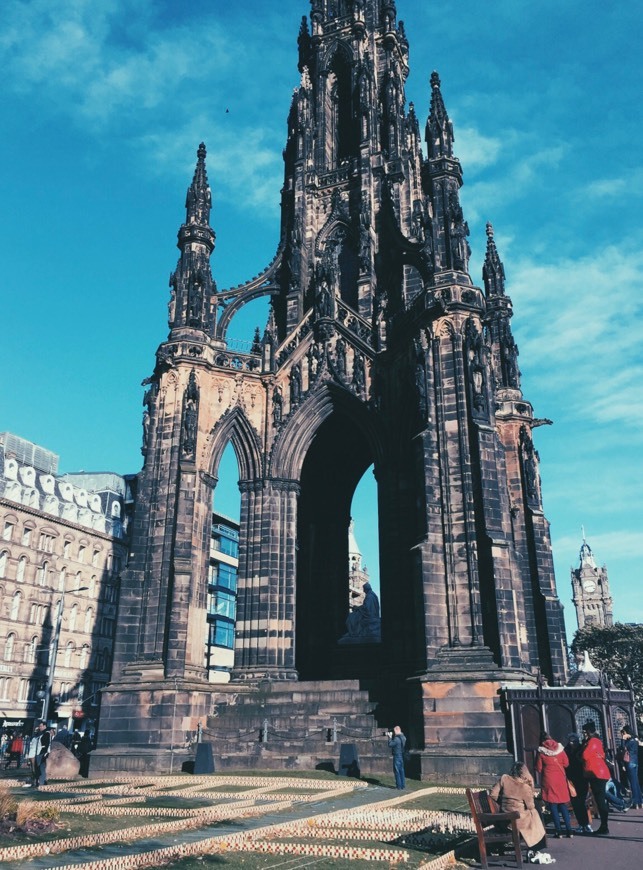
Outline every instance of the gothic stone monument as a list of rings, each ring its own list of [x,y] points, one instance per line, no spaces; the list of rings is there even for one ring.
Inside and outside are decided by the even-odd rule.
[[[221,766],[311,766],[324,757],[326,729],[335,721],[339,735],[358,735],[361,771],[389,768],[383,727],[398,722],[408,734],[422,774],[459,779],[495,773],[510,761],[498,688],[511,680],[534,684],[539,671],[555,686],[567,677],[563,617],[556,591],[548,524],[543,514],[532,408],[522,394],[505,277],[489,224],[482,290],[469,275],[468,227],[458,198],[463,177],[437,73],[431,74],[425,157],[415,108],[405,102],[409,44],[393,0],[312,0],[309,21],[303,17],[298,38],[300,80],[288,116],[280,237],[276,256],[263,273],[231,291],[218,291],[209,264],[215,244],[204,148],[201,144],[178,241],[181,256],[171,279],[168,338],[160,345],[145,397],[144,444],[130,562],[123,580],[113,679],[103,697],[100,744],[92,769],[177,770],[186,736],[201,722]],[[213,496],[222,452],[231,441],[239,464],[241,498],[239,582],[234,667],[229,685],[209,684],[204,662],[208,557]],[[339,644],[348,616],[348,539],[350,502],[359,479],[372,464],[377,481],[382,611],[380,644]],[[248,354],[230,352],[225,331],[240,306],[262,295],[270,296],[270,320]],[[257,738],[264,721],[280,739],[263,745]]]

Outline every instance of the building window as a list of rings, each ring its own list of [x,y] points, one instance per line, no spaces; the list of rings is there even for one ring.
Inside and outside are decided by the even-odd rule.
[[[98,560],[100,551],[98,550],[94,550],[92,554],[92,558],[91,563],[93,567],[97,567],[98,565]]]
[[[12,661],[13,657],[15,638],[15,633],[10,633],[7,637],[5,642],[4,655],[4,661]]]
[[[4,700],[8,700],[9,696],[10,681],[8,677],[0,677],[0,697]]]
[[[104,617],[101,620],[101,629],[100,634],[108,637],[112,637],[114,632],[114,620]]]
[[[4,578],[6,575],[7,564],[8,558],[8,551],[4,551],[0,553],[0,578]]]
[[[67,645],[65,649],[64,662],[64,668],[71,668],[71,659],[74,648],[74,644],[70,641]]]
[[[92,623],[93,611],[91,607],[87,609],[85,614],[84,625],[84,632],[89,633],[92,627]]]
[[[24,702],[28,700],[29,694],[29,681],[25,679],[21,679],[19,685],[19,689],[18,698],[19,702]]]
[[[71,547],[71,543],[69,540],[65,540],[64,544],[63,545],[63,556],[64,558],[68,558],[70,557]]]
[[[234,624],[218,620],[209,626],[209,641],[210,645],[221,646],[230,649],[234,648]]]
[[[89,582],[89,586],[88,593],[89,597],[95,597],[96,591],[96,576],[92,575]]]
[[[59,576],[58,587],[59,591],[64,591],[65,587],[66,579],[66,568],[64,567],[59,571]]]
[[[25,646],[25,650],[24,659],[26,663],[35,663],[38,644],[38,640],[37,636],[33,636],[30,643]]]
[[[236,616],[236,598],[234,595],[220,591],[208,594],[208,616],[222,616],[234,620]]]
[[[22,533],[21,544],[26,547],[30,546],[31,541],[32,531],[33,531],[31,527],[24,527]]]
[[[75,582],[75,591],[78,592],[83,584],[82,581],[82,575],[80,571],[76,573]]]
[[[11,541],[13,536],[14,522],[6,521],[3,530],[2,539],[6,541]]]
[[[55,538],[51,535],[46,533],[41,533],[39,541],[39,549],[44,551],[48,553],[53,553],[54,547]]]
[[[38,570],[37,579],[37,583],[41,586],[45,586],[47,582],[48,578],[49,568],[49,563],[46,561],[44,561]]]
[[[27,556],[21,556],[18,562],[16,577],[16,582],[22,582],[24,581],[27,562]]]
[[[82,545],[80,547],[79,545],[78,556],[78,561],[82,563],[85,561],[86,547]]]
[[[215,563],[210,565],[210,574],[209,581],[210,585],[215,585],[224,587],[232,591],[236,591],[237,585],[237,569],[233,566],[228,565],[224,563]]]
[[[20,592],[16,592],[12,600],[10,619],[15,622],[18,619],[22,595]]]
[[[88,660],[88,655],[89,649],[87,645],[83,645],[80,655],[80,669],[82,670],[86,669]]]
[[[75,603],[71,610],[69,619],[68,630],[73,633],[76,629],[76,623],[77,617],[78,607]]]
[[[238,551],[239,547],[238,540],[231,538],[226,534],[222,534],[220,530],[221,526],[214,526],[211,545],[213,550],[221,552],[234,558],[238,558]]]

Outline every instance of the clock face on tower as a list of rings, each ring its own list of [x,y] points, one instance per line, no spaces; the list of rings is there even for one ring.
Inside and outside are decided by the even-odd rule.
[[[591,580],[585,580],[583,583],[583,587],[584,591],[590,593],[594,592],[596,588],[596,584]]]

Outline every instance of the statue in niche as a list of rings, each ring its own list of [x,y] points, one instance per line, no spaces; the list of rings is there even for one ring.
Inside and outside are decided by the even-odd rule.
[[[319,318],[332,317],[332,301],[331,290],[327,274],[325,269],[319,271],[320,272],[318,285],[315,302],[316,313]]]
[[[472,398],[474,409],[483,414],[487,410],[485,367],[485,355],[482,334],[478,332],[477,328],[472,318],[469,318],[466,325],[466,337],[467,353],[470,363],[470,370],[472,390]]]
[[[411,233],[411,234],[418,242],[422,243],[425,241],[424,220],[424,212],[422,204],[419,200],[415,200],[413,207]]]
[[[523,467],[526,494],[529,500],[533,501],[537,501],[538,497],[538,470],[537,468],[538,454],[534,447],[533,442],[527,433],[526,427],[522,427],[521,432]]]
[[[276,386],[273,392],[272,401],[272,405],[273,421],[274,425],[278,425],[282,422],[283,414],[283,398],[280,386]]]
[[[339,338],[335,346],[336,368],[337,373],[342,380],[346,378],[346,374],[347,370],[346,365],[346,343],[343,338]]]
[[[301,373],[298,365],[293,365],[290,375],[290,402],[292,407],[299,404],[301,400],[302,387],[301,380]]]
[[[450,244],[452,264],[454,269],[461,271],[467,271],[471,250],[467,240],[470,233],[468,225],[464,218],[463,212],[459,202],[458,196],[456,191],[451,191],[449,203],[449,214],[451,230],[450,233]]]
[[[362,604],[351,609],[346,621],[346,634],[338,640],[340,644],[355,643],[381,643],[381,627],[380,606],[378,597],[373,590],[370,583],[366,582],[363,586],[365,596]]]
[[[168,324],[171,328],[174,322],[176,313],[176,298],[177,282],[176,273],[174,272],[170,274],[169,285],[171,289],[170,299],[168,303]]]
[[[415,387],[419,402],[419,409],[422,417],[425,418],[427,414],[427,389],[426,380],[425,359],[422,345],[419,339],[415,339],[414,343],[415,347]]]
[[[513,337],[510,335],[502,342],[501,349],[501,355],[506,385],[511,388],[519,389],[520,383],[520,374],[517,363],[518,349]]]
[[[366,273],[370,270],[371,260],[371,244],[369,235],[365,232],[360,241],[359,264],[360,273],[362,274]]]
[[[313,344],[308,354],[308,370],[309,382],[313,381],[316,376],[319,369],[319,365],[321,360],[321,354],[320,349],[317,344]]]
[[[190,325],[200,325],[203,313],[204,285],[203,276],[199,268],[194,276],[193,280],[190,287],[189,302],[189,321]]]
[[[198,419],[198,407],[199,393],[194,370],[191,371],[184,398],[184,411],[182,433],[182,455],[186,458],[190,458],[194,456],[196,451],[197,429]]]
[[[357,350],[354,355],[353,366],[353,384],[358,392],[362,392],[365,387],[365,372],[364,359],[361,353],[360,354]]]

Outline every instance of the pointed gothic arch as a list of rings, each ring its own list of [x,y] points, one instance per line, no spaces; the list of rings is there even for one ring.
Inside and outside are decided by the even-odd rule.
[[[277,437],[270,459],[270,473],[272,477],[295,480],[299,479],[306,455],[321,425],[334,414],[340,413],[360,431],[377,468],[382,460],[384,451],[382,436],[376,417],[366,404],[349,391],[332,383],[325,383],[312,393],[308,395],[296,413],[291,416]]]
[[[224,451],[228,443],[232,444],[237,460],[241,480],[257,479],[261,477],[263,466],[260,443],[257,433],[242,409],[237,405],[229,411],[216,423],[209,436],[204,449],[209,455],[204,465],[210,469],[210,474],[216,478],[219,465]]]

